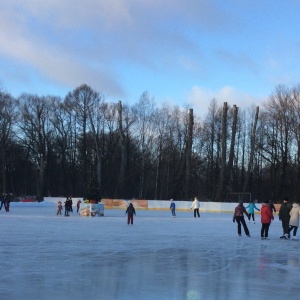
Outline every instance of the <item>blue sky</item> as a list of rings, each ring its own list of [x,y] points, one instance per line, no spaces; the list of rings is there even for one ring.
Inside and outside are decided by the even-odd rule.
[[[157,103],[177,104],[181,107],[188,106],[200,111],[206,111],[212,98],[216,98],[219,103],[225,101],[243,108],[261,104],[272,92],[277,84],[283,84],[290,87],[299,83],[300,63],[299,57],[300,47],[300,1],[294,0],[163,0],[1,0],[0,21],[0,85],[8,92],[17,97],[23,92],[41,95],[57,95],[62,97],[84,82],[103,94],[109,102],[121,100],[126,103],[136,103],[144,91],[148,91]]]

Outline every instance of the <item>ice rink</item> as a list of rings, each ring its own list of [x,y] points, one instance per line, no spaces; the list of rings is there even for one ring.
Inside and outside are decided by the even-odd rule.
[[[237,236],[237,224],[232,222],[232,213],[201,213],[201,219],[194,219],[191,212],[177,212],[177,218],[171,218],[171,211],[148,211],[138,210],[132,226],[126,224],[125,210],[105,210],[105,216],[96,218],[82,217],[73,212],[70,217],[56,216],[56,206],[11,207],[11,212],[0,211],[1,242],[0,251],[0,300],[36,299],[43,300],[126,299],[181,300],[226,299],[230,300],[239,299],[300,299],[300,241],[278,239],[282,234],[281,224],[276,214],[275,221],[270,225],[269,240],[260,240],[260,214],[256,215],[256,224],[247,224],[252,238]]]

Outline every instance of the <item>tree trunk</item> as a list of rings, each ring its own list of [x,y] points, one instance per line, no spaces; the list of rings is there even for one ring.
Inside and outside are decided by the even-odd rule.
[[[91,125],[93,136],[95,143],[96,152],[97,160],[97,178],[98,188],[100,195],[101,198],[102,196],[102,187],[101,189],[102,183],[102,172],[101,168],[102,162],[102,158],[101,154],[99,137],[96,131],[93,120],[91,114],[89,107],[88,110],[87,108],[89,118]]]
[[[189,196],[190,184],[191,162],[192,151],[193,135],[193,127],[194,123],[193,116],[193,109],[189,109],[188,122],[188,131],[187,142],[186,165],[186,169],[185,188],[185,200],[188,200]]]
[[[247,190],[249,183],[250,174],[252,169],[253,163],[254,150],[255,146],[256,134],[256,130],[258,118],[259,112],[259,106],[257,106],[256,109],[255,117],[251,135],[250,148],[250,155],[249,160],[248,167],[244,184],[243,190],[244,194]]]
[[[123,130],[122,115],[123,114],[122,103],[120,100],[118,103],[118,128],[121,145],[121,156],[120,169],[117,187],[116,190],[116,196],[124,197],[125,176],[125,172],[127,159],[126,137]]]
[[[219,183],[216,196],[215,201],[218,202],[220,201],[223,195],[224,185],[226,173],[226,146],[227,128],[227,110],[228,112],[227,102],[224,102],[223,108],[222,123],[222,148],[221,167]]]
[[[230,181],[232,168],[233,166],[234,153],[235,143],[236,132],[237,122],[238,108],[235,104],[233,107],[234,111],[232,127],[232,132],[230,149],[229,158],[226,174],[225,185]]]

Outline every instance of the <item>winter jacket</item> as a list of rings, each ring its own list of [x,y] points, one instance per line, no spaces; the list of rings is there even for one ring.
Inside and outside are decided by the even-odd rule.
[[[172,201],[170,205],[170,209],[175,209],[175,203]]]
[[[235,209],[235,210],[233,218],[234,220],[237,217],[242,217],[244,213],[245,214],[246,214],[248,218],[249,215],[246,210],[244,206],[242,205],[244,204],[239,204]]]
[[[290,216],[290,212],[292,208],[292,205],[291,204],[287,202],[283,202],[281,205],[279,212],[279,220],[286,222],[289,222]]]
[[[130,216],[136,215],[135,208],[134,208],[132,203],[130,203],[125,213],[126,214],[128,214]]]
[[[272,219],[273,221],[274,219],[274,217],[270,208],[268,204],[263,203],[261,209],[261,223],[266,224],[270,224]]]
[[[299,204],[295,203],[292,206],[292,208],[290,212],[290,217],[289,224],[290,226],[294,226],[299,227],[299,222],[300,208]]]
[[[194,209],[199,209],[200,207],[200,203],[197,199],[193,201],[192,206],[191,208]]]
[[[260,210],[256,207],[255,203],[249,203],[249,204],[246,208],[245,206],[246,210],[248,207],[248,213],[250,214],[254,214],[254,209],[258,210],[258,211]]]

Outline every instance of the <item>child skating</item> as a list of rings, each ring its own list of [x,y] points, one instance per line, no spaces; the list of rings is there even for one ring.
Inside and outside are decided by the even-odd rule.
[[[62,202],[60,201],[58,201],[57,210],[57,215],[61,215],[61,211],[63,210]]]
[[[248,207],[248,213],[249,217],[248,215],[249,222],[249,224],[252,216],[253,224],[255,224],[255,219],[254,212],[255,208],[257,211],[260,211],[260,209],[258,209],[253,201],[253,199],[246,208],[247,209]]]

